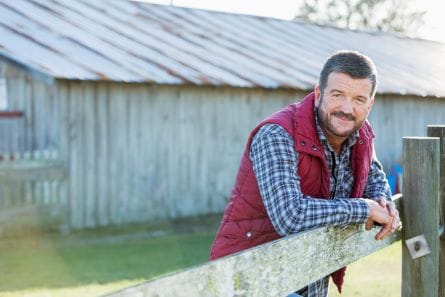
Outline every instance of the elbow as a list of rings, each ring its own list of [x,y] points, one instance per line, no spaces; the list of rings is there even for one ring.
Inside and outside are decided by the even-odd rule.
[[[274,220],[272,222],[276,231],[279,235],[283,237],[298,233],[304,231],[304,212],[298,209],[288,209],[281,211],[279,216]]]

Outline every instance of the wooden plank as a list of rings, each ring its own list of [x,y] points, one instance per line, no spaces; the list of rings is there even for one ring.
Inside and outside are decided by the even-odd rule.
[[[132,90],[128,92],[127,102],[128,106],[128,116],[127,120],[128,124],[128,130],[127,134],[128,140],[127,142],[128,146],[127,165],[128,163],[127,170],[129,171],[128,180],[128,185],[127,200],[129,204],[128,212],[129,216],[126,220],[134,222],[140,221],[141,214],[140,213],[140,207],[139,202],[143,196],[137,196],[137,181],[139,173],[138,161],[140,163],[138,151],[139,129],[141,128],[140,113],[139,114],[141,97],[137,96],[139,95],[138,90],[139,88],[135,86]]]
[[[81,152],[82,141],[81,140],[81,127],[79,111],[79,107],[81,107],[80,99],[81,95],[79,91],[79,84],[73,82],[69,84],[68,91],[69,93],[67,98],[69,103],[68,109],[69,111],[69,145],[69,175],[70,179],[69,184],[69,206],[70,226],[74,228],[80,228],[82,225],[82,204],[81,202],[83,194],[83,187],[81,179],[82,175]]]
[[[119,151],[120,149],[119,145],[121,141],[120,133],[120,121],[122,109],[121,105],[123,100],[121,90],[113,85],[110,85],[109,92],[109,113],[108,122],[109,132],[107,137],[109,142],[108,146],[109,156],[108,154],[109,170],[109,178],[107,182],[107,186],[109,189],[109,198],[110,224],[116,224],[120,222],[119,215],[119,208],[121,207],[119,198],[120,196],[120,188],[121,178],[119,164],[119,158],[122,158],[123,152]]]
[[[57,98],[59,102],[59,128],[58,130],[59,134],[57,138],[59,157],[61,161],[65,166],[68,172],[70,171],[69,167],[70,153],[70,139],[69,104],[68,83],[65,81],[58,81],[57,84]],[[64,181],[58,184],[58,188],[59,202],[63,205],[66,212],[64,215],[65,220],[63,226],[61,226],[64,230],[68,230],[70,225],[69,212],[70,190],[69,192],[70,186],[69,185],[70,179],[68,176]]]
[[[0,162],[0,183],[6,183],[14,181],[20,181],[20,182],[32,180],[38,181],[53,180],[60,180],[65,178],[66,176],[65,168],[61,162],[52,160],[25,160],[21,161]]]
[[[121,93],[119,105],[121,105],[119,117],[118,136],[119,141],[118,145],[120,152],[118,160],[119,160],[118,166],[120,174],[120,178],[118,183],[119,189],[119,223],[126,223],[131,221],[132,214],[131,213],[131,200],[129,196],[130,168],[128,162],[130,152],[129,147],[129,125],[130,121],[129,116],[129,93],[132,92],[130,86],[126,84],[122,84],[120,87]]]
[[[109,92],[107,83],[102,82],[98,84],[97,93],[97,126],[96,124],[97,144],[96,148],[97,156],[97,174],[96,178],[97,182],[97,217],[99,226],[105,226],[109,224],[110,212],[110,203],[111,198],[109,194],[110,190],[108,182],[110,177],[109,174],[109,138],[113,136],[109,131]]]
[[[439,190],[439,165],[440,161],[439,138],[406,137],[403,139],[404,157],[404,172],[403,181],[404,203],[404,213],[402,217],[403,225],[403,237],[404,241],[418,235],[424,235],[432,253],[416,259],[412,259],[406,244],[403,244],[402,255],[402,297],[434,296],[438,296],[439,284],[439,271],[438,267],[439,257],[439,240],[437,230],[439,222],[438,208]]]
[[[185,296],[211,296],[215,297],[246,296],[264,297],[268,296],[284,296],[334,271],[363,257],[392,244],[401,238],[400,231],[381,241],[377,241],[373,238],[380,228],[375,228],[370,231],[365,231],[363,225],[353,225],[344,228],[326,227],[288,237],[269,243],[180,272],[175,273],[110,294],[109,297],[123,297],[136,296],[140,297]],[[399,208],[402,199],[397,199],[396,202]]]
[[[96,85],[91,83],[83,83],[83,108],[81,111],[84,123],[82,131],[82,137],[84,140],[84,144],[83,148],[84,152],[83,156],[84,168],[84,177],[85,175],[84,184],[85,188],[84,203],[84,207],[83,211],[85,215],[84,227],[93,227],[97,226],[96,207],[96,198],[97,200],[96,190],[97,184],[96,179],[97,175],[96,168],[96,160],[97,156],[96,151],[96,117],[97,110],[95,93],[96,91]]]
[[[427,131],[429,137],[440,137],[440,185],[439,208],[439,223],[440,229],[439,254],[439,296],[445,296],[445,236],[444,232],[445,220],[445,125],[429,125]]]

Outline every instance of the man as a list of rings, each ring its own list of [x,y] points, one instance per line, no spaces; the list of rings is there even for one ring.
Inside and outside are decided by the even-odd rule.
[[[395,231],[400,221],[398,213],[391,199],[391,193],[385,175],[373,149],[373,131],[366,119],[373,105],[377,82],[375,65],[369,58],[359,53],[350,51],[338,51],[327,60],[320,74],[319,82],[314,91],[298,103],[291,104],[260,123],[251,133],[244,152],[234,188],[212,248],[210,258],[215,259],[292,234],[324,226],[340,226],[365,223],[368,231],[376,223],[383,225],[375,240],[381,240]],[[328,296],[329,275],[296,292],[293,296]],[[344,267],[331,275],[340,293],[345,272]]]

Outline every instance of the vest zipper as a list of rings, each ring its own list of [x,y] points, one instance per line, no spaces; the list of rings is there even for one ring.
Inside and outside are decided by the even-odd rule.
[[[332,171],[331,173],[334,179],[334,188],[331,197],[331,199],[334,199],[336,194],[337,181],[337,177],[335,173],[336,169],[336,158],[335,153],[331,151],[331,155],[333,162],[332,167]]]

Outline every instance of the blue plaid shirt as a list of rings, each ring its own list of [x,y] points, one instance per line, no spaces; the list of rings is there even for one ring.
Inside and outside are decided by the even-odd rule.
[[[362,199],[349,199],[354,183],[354,177],[351,169],[350,158],[352,147],[357,142],[358,132],[350,136],[344,144],[341,152],[338,156],[328,142],[318,123],[317,117],[315,117],[318,135],[323,146],[330,174],[330,199],[319,199],[303,194],[300,187],[300,178],[297,173],[298,169],[298,154],[295,150],[293,139],[282,126],[274,124],[266,124],[257,132],[252,141],[250,149],[250,157],[263,201],[272,223],[278,234],[284,236],[324,226],[341,226],[364,223],[369,216],[369,209],[366,202]],[[391,192],[381,165],[374,154],[372,161],[367,183],[365,187],[364,197],[374,199],[385,197],[391,200]],[[327,296],[329,276],[328,276],[310,285],[302,296],[315,297]]]

